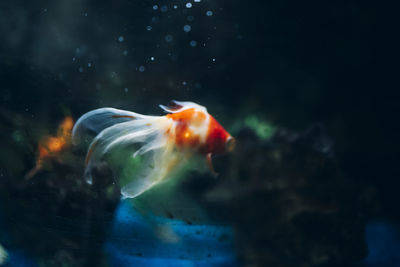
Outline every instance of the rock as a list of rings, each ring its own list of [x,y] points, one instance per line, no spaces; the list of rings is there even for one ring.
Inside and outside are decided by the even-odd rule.
[[[215,161],[216,168],[220,173],[220,178],[210,182],[212,178],[194,177],[181,186],[186,190],[195,192],[206,204],[206,208],[213,216],[235,226],[237,251],[244,266],[340,266],[354,262],[365,257],[367,252],[364,237],[366,221],[372,211],[372,203],[376,202],[376,194],[374,188],[346,176],[340,169],[336,162],[332,142],[325,134],[321,126],[314,126],[301,133],[287,130],[279,130],[270,140],[262,141],[249,129],[242,129],[237,137],[238,146],[235,153]]]
[[[108,228],[112,222],[114,210],[119,200],[119,188],[112,183],[110,172],[103,170],[96,174],[96,183],[92,186],[87,185],[83,179],[83,160],[82,155],[76,153],[68,148],[56,157],[47,159],[46,167],[37,172],[34,176],[26,180],[23,175],[19,176],[4,175],[0,189],[0,209],[3,215],[5,228],[0,229],[1,233],[5,232],[11,239],[6,241],[16,247],[23,248],[37,257],[43,266],[58,266],[67,262],[69,266],[103,266],[104,256],[102,252],[102,245],[106,237]]]

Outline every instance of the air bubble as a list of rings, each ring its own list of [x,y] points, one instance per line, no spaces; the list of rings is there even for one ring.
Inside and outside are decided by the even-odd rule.
[[[164,6],[161,6],[160,10],[162,10],[160,11],[164,13],[168,11],[168,7],[166,5],[162,5]]]
[[[166,35],[165,38],[166,42],[170,43],[171,42],[173,41],[173,36],[171,35]]]
[[[197,45],[197,41],[192,40],[191,42],[190,40],[190,46],[192,47],[196,47]]]

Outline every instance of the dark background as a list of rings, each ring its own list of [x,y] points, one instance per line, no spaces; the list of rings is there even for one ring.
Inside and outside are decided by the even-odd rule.
[[[58,1],[0,1],[0,100],[2,112],[14,112],[16,117],[31,118],[39,123],[56,123],[69,112],[76,118],[90,109],[106,106],[118,107],[143,113],[160,114],[157,105],[173,99],[194,101],[207,106],[208,110],[228,126],[249,114],[254,114],[278,126],[301,131],[313,123],[321,123],[334,142],[336,157],[344,172],[355,179],[372,184],[377,190],[380,208],[376,216],[397,221],[400,215],[398,189],[400,185],[398,162],[398,113],[399,109],[397,47],[395,41],[398,29],[391,19],[392,8],[381,3],[368,1],[241,1],[203,0],[186,9],[184,1],[92,1],[62,0]],[[184,25],[191,25],[191,31],[184,32]],[[190,45],[191,41],[197,41],[195,48]],[[0,162],[7,165],[3,155]],[[210,9],[212,16],[205,15]]]

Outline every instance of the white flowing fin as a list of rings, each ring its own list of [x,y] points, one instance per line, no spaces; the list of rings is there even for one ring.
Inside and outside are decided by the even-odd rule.
[[[91,143],[88,150],[86,158],[85,179],[90,185],[92,182],[92,177],[91,173],[93,166],[101,162],[105,154],[107,153],[116,147],[128,147],[136,143],[148,143],[155,139],[157,135],[164,132],[162,122],[166,119],[162,117],[148,117],[148,118],[129,121],[117,124],[107,128],[100,132]]]
[[[144,154],[150,151],[154,150],[159,149],[165,146],[165,142],[167,142],[161,138],[157,139],[152,142],[145,145],[144,145],[133,154],[133,157],[139,156]]]
[[[157,156],[157,153],[161,153],[162,149],[158,149],[150,152],[148,152],[142,155],[141,170],[134,175],[128,173],[129,177],[130,178],[128,183],[122,186],[121,190],[121,194],[123,198],[133,198],[141,194],[149,189],[155,185],[162,180],[162,176],[158,175],[158,165],[156,160]]]
[[[165,145],[160,148],[159,145],[161,142],[161,140],[154,140],[158,145],[150,146],[144,150],[143,154],[144,160],[142,164],[143,168],[139,175],[135,175],[128,184],[122,187],[121,192],[123,198],[132,198],[136,197],[140,195],[154,186],[160,183],[176,166],[182,162],[182,158],[180,158],[180,154],[173,151],[173,144],[169,143],[169,141],[165,139]],[[151,150],[150,147],[155,147],[157,146],[159,147],[158,149]]]
[[[75,124],[72,131],[72,140],[73,144],[77,145],[83,143],[88,143],[87,140],[90,135],[95,135],[107,128],[116,124],[134,120],[143,119],[148,118],[153,116],[148,116],[128,111],[111,108],[101,108],[88,112],[79,118],[79,119]]]
[[[169,113],[175,113],[183,111],[188,109],[193,108],[206,112],[207,112],[207,109],[203,106],[197,104],[193,102],[189,102],[179,101],[172,100],[173,105],[168,106],[160,105],[158,106],[161,108],[166,112]]]

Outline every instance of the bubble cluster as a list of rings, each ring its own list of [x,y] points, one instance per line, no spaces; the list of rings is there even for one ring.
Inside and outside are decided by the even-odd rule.
[[[152,47],[154,48],[144,55],[144,60],[135,63],[136,71],[141,73],[152,71],[155,64],[160,64],[164,56],[158,53],[158,49],[169,49],[161,53],[167,52],[169,60],[176,61],[185,56],[180,49],[176,50],[176,46],[183,45],[193,53],[202,51],[210,39],[208,36],[197,32],[204,27],[198,27],[196,23],[204,14],[208,17],[215,16],[210,7],[203,9],[202,4],[197,4],[205,1],[197,0],[185,0],[187,1],[177,3],[159,2],[154,2],[146,6],[149,13],[146,24],[141,25],[141,31],[151,38],[159,38]],[[100,66],[88,52],[88,48],[86,44],[76,45],[76,47],[71,61],[79,63],[75,65],[75,71],[88,73],[88,74],[101,69]],[[135,49],[130,48],[128,53],[128,45],[132,45],[129,30],[128,28],[123,28],[110,40],[120,44],[115,52],[121,56],[136,55]],[[168,20],[174,16],[180,16],[181,24],[168,25],[172,28],[164,27],[164,23],[170,23],[178,20]],[[215,64],[211,63],[217,60],[211,56],[203,58],[209,68]],[[181,84],[185,86],[195,86],[191,82],[181,81]],[[82,11],[81,16],[88,16],[88,12]],[[127,93],[129,89],[122,87],[123,90]],[[115,79],[116,73],[110,75]],[[173,12],[179,8],[179,12]],[[196,15],[198,10],[200,15]]]

